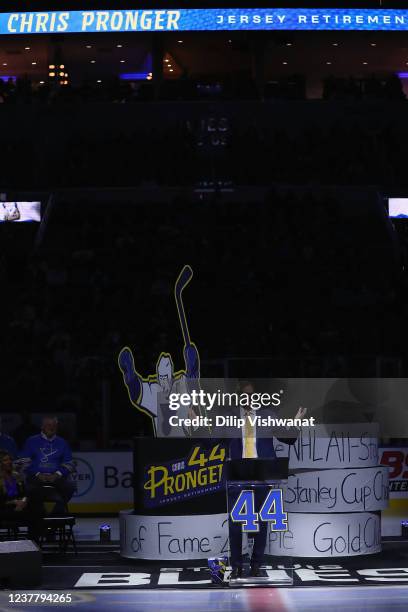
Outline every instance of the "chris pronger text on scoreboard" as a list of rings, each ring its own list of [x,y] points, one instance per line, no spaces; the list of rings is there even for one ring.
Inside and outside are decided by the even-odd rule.
[[[378,9],[368,10],[360,9],[305,9],[253,8],[245,9],[221,8],[195,9],[163,9],[55,11],[39,12],[17,12],[0,14],[0,34],[13,34],[103,32],[198,30],[339,30],[408,30],[408,10]]]

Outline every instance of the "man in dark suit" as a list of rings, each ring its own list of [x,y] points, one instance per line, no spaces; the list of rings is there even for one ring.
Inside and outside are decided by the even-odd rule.
[[[240,407],[241,417],[247,419],[240,438],[230,438],[229,443],[229,449],[230,459],[251,459],[255,458],[276,459],[272,437],[265,437],[257,436],[256,427],[251,425],[247,416],[256,414],[250,406]],[[230,557],[232,569],[230,579],[242,578],[242,523],[233,522],[229,515],[230,553]],[[264,521],[259,521],[259,531],[254,534],[254,544],[252,553],[250,574],[253,578],[262,576],[261,565],[263,561],[267,535],[268,523]],[[281,429],[273,432],[276,437],[289,444],[293,444],[296,440],[298,433],[297,428],[288,428],[283,433]],[[255,503],[255,511],[259,512],[265,497],[265,489],[257,488],[254,493]],[[229,493],[228,504],[230,513],[237,500],[241,489],[232,487]],[[248,380],[239,384],[239,393],[251,395],[254,391],[254,384]],[[306,408],[299,408],[295,418],[303,418],[306,413]],[[284,434],[284,439],[278,436]],[[273,414],[268,410],[268,414]]]

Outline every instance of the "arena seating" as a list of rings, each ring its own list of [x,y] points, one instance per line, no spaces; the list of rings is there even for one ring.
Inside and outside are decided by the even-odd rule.
[[[116,403],[109,429],[112,438],[126,437],[129,418],[128,399],[115,366],[117,354],[124,344],[134,346],[138,364],[154,364],[161,350],[170,350],[176,357],[176,369],[183,366],[178,323],[172,300],[173,275],[188,261],[198,276],[190,295],[191,330],[200,351],[203,375],[217,375],[209,364],[218,358],[232,357],[230,375],[277,375],[284,371],[300,377],[309,371],[317,376],[340,375],[375,375],[377,356],[397,358],[403,354],[404,325],[400,301],[405,290],[392,228],[375,189],[279,188],[265,189],[263,195],[252,189],[203,197],[188,190],[109,190],[71,191],[55,194],[42,243],[16,260],[11,251],[3,254],[3,278],[15,277],[16,271],[25,282],[14,286],[11,309],[3,302],[3,316],[11,322],[2,335],[8,356],[4,369],[3,395],[16,410],[23,411],[27,404],[47,409],[76,413],[80,437],[97,439],[102,381],[108,381]],[[391,313],[399,332],[401,346],[390,339],[389,329]],[[40,384],[41,372],[47,372],[47,386]],[[141,426],[142,419],[134,414],[135,426]],[[334,353],[343,359],[328,359]],[[145,320],[151,321],[147,334]]]

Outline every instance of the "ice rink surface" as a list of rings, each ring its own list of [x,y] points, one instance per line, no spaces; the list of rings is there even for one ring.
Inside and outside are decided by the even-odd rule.
[[[91,612],[106,612],[117,609],[135,612],[289,612],[375,612],[408,611],[408,586],[369,587],[359,586],[358,587],[306,588],[257,588],[212,590],[146,590],[140,591],[134,590],[72,591],[72,603],[55,605],[51,604],[12,604],[9,599],[10,591],[0,591],[0,611],[49,610],[53,608]],[[34,594],[41,591],[33,590]]]

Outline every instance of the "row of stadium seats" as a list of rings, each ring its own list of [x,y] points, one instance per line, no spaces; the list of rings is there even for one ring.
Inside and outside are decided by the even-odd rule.
[[[255,100],[260,98],[271,99],[305,100],[307,96],[305,75],[293,74],[286,76],[278,75],[267,80],[261,90],[252,79],[243,74],[234,74],[225,76],[163,80],[159,87],[147,80],[141,81],[123,81],[116,77],[88,80],[81,84],[62,86],[50,83],[33,83],[27,78],[3,80],[0,76],[0,103],[11,104],[60,105],[107,103],[131,103],[144,102],[155,99],[167,101],[215,100]],[[346,78],[328,75],[322,82],[322,100],[339,99],[356,100],[379,99],[396,100],[405,99],[401,81],[396,75],[379,76],[373,75],[368,78],[350,76]]]

